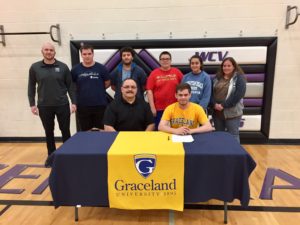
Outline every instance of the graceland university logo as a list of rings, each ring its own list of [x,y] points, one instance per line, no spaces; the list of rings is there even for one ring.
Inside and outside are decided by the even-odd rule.
[[[134,161],[135,167],[137,171],[142,177],[146,178],[150,176],[153,172],[156,166],[156,155],[150,154],[137,154],[139,155],[134,155]]]

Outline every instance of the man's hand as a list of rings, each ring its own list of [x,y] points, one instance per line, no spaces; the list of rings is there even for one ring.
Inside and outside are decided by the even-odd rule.
[[[157,112],[155,107],[150,107],[153,115],[155,118],[157,114]]]
[[[31,111],[33,114],[38,116],[39,115],[39,111],[37,107],[38,106],[32,106],[31,109]]]
[[[179,127],[181,128],[177,128],[175,132],[175,134],[180,135],[186,135],[191,133],[190,129],[187,127]]]
[[[77,108],[78,107],[74,104],[72,104],[70,108],[71,112],[72,113],[76,112]]]

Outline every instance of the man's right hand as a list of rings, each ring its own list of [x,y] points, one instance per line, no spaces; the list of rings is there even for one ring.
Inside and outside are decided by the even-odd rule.
[[[37,107],[38,106],[32,106],[31,108],[31,112],[35,115],[39,115],[39,111]]]
[[[150,107],[152,112],[153,116],[156,117],[157,112],[155,107]]]

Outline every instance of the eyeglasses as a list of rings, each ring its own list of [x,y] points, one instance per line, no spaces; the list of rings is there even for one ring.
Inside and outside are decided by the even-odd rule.
[[[125,89],[130,89],[128,88],[134,89],[138,88],[135,86],[131,86],[127,85],[122,87]]]
[[[161,61],[168,61],[172,59],[169,58],[160,58]]]

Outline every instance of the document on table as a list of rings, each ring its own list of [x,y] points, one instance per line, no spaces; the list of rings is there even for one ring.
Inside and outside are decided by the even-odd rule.
[[[175,142],[193,142],[194,140],[192,136],[193,135],[177,135],[173,134],[172,137],[172,141]]]

